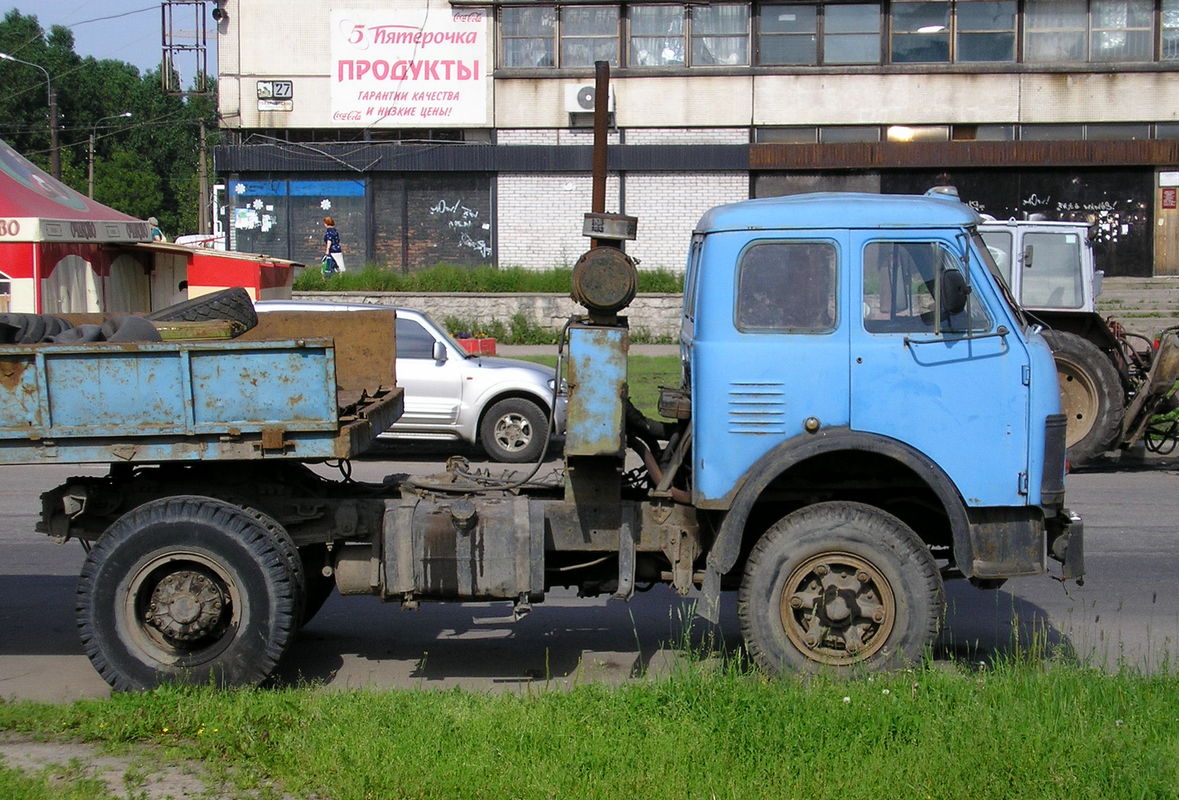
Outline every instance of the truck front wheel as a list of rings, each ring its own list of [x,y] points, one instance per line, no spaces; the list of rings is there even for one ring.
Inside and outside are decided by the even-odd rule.
[[[210,683],[225,687],[255,685],[267,678],[290,644],[298,619],[298,590],[286,555],[262,522],[240,507],[206,497],[184,496],[154,501],[138,507],[118,519],[99,540],[85,562],[78,585],[77,616],[84,650],[99,674],[117,690],[144,690],[167,682]]]
[[[746,645],[754,661],[771,673],[861,669],[884,670],[916,662],[935,639],[943,617],[945,601],[938,567],[922,541],[899,519],[876,508],[855,502],[828,502],[805,507],[779,520],[762,536],[749,555],[738,597],[738,614]]]
[[[1066,442],[1070,464],[1075,467],[1090,462],[1115,445],[1124,413],[1124,399],[1118,374],[1108,356],[1094,344],[1078,335],[1062,331],[1048,330],[1042,333],[1053,352],[1060,387],[1062,411],[1066,416]]]

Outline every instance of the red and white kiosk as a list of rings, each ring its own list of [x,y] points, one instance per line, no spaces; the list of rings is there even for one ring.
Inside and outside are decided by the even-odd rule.
[[[256,299],[289,299],[296,262],[252,254],[218,251],[152,241],[147,223],[89,199],[45,173],[0,140],[0,311],[43,313],[146,312],[227,287],[242,286]]]

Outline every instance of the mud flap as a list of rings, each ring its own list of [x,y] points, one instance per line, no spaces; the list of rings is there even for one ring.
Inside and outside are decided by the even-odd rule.
[[[1064,510],[1062,514],[1063,523],[1059,532],[1055,533],[1049,542],[1049,554],[1063,565],[1061,580],[1076,580],[1079,585],[1083,585],[1084,566],[1083,521],[1075,512]]]

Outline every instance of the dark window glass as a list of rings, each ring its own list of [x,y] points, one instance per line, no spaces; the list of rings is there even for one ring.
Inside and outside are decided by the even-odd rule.
[[[1007,0],[1002,2],[960,2],[956,3],[957,43],[956,62],[1009,62],[1015,59],[1015,38],[1016,4],[1013,0]]]
[[[735,317],[737,329],[750,332],[763,331],[799,333],[816,333],[834,330],[836,322],[836,250],[833,244],[823,242],[784,242],[753,245],[743,253],[739,267]]]
[[[419,324],[415,321],[398,317],[396,321],[397,358],[429,359],[433,358],[434,337]]]
[[[817,39],[817,24],[818,18],[816,5],[762,5],[760,12],[760,30],[759,51],[760,63],[770,65],[793,64],[816,64],[818,56]]]
[[[950,3],[943,2],[895,2],[892,6],[892,62],[897,63],[938,63],[950,61]]]
[[[881,15],[879,2],[842,5],[826,5],[823,10],[823,62],[829,64],[864,64],[879,63],[881,59]]]

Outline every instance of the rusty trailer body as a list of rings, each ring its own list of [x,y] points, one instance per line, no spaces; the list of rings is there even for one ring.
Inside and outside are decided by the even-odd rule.
[[[370,375],[370,386],[361,387],[349,370],[347,346],[338,350],[338,339],[318,337],[323,328],[311,316],[300,322],[310,338],[264,338],[265,330],[240,340],[211,342],[111,343],[12,345],[0,347],[0,463],[152,463],[178,461],[289,459],[309,461],[352,457],[363,450],[400,415],[402,395],[390,367]],[[363,322],[372,339],[394,352],[393,313],[376,311]]]

